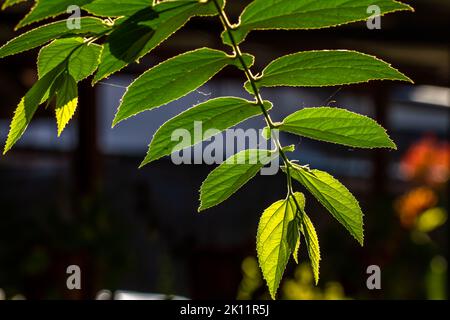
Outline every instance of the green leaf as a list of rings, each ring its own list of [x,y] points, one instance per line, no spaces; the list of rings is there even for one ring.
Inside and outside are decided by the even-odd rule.
[[[43,99],[46,95],[54,82],[63,69],[61,65],[60,65],[47,74],[42,78],[38,80],[21,101],[15,111],[14,116],[10,125],[10,129],[4,150],[4,154],[10,150],[14,144],[18,141],[25,131],[39,105],[44,102]]]
[[[135,62],[155,48],[161,43],[178,30],[194,16],[199,16],[216,15],[217,11],[212,0],[205,3],[194,0],[182,1],[165,1],[148,8],[138,11],[119,25],[115,31],[111,33],[105,43],[100,65],[93,82],[97,82],[120,70],[129,64]]]
[[[200,189],[200,199],[201,203],[199,209],[201,211],[210,208],[219,204],[227,199],[244,185],[252,178],[267,164],[278,156],[278,155],[267,150],[244,150],[234,155],[228,159],[218,167],[211,172],[203,183]]]
[[[135,13],[152,5],[152,0],[95,0],[95,1],[83,6],[83,8],[90,13],[98,16],[109,17],[129,16]]]
[[[76,111],[77,106],[78,102],[78,90],[76,81],[69,73],[65,72],[62,76],[62,80],[60,86],[56,90],[56,104],[55,113],[57,122],[58,136],[59,137],[68,123],[72,118]]]
[[[5,1],[2,6],[2,8],[3,10],[7,8],[22,2],[27,1],[25,0],[5,0]]]
[[[298,208],[295,204],[295,201],[294,203],[295,207],[297,210],[297,215],[300,215],[299,216],[304,213],[305,207],[305,195],[299,192],[295,192],[294,195],[298,205],[300,208],[301,212],[298,212]],[[296,235],[297,240],[295,244],[294,249],[292,254],[293,258],[297,265],[299,263],[298,259],[301,242],[301,237],[299,233],[297,237]],[[296,231],[299,232],[302,228],[303,227],[299,224],[294,225],[298,228]]]
[[[299,254],[301,243],[301,237],[299,236],[295,245],[294,250],[292,254],[294,260],[296,264],[299,264]]]
[[[373,120],[365,116],[361,115],[342,109],[326,107],[321,107],[317,108],[306,108],[289,115],[283,122],[279,130],[296,134],[318,140],[340,144],[353,147],[368,148],[381,148],[383,147],[396,149],[396,146],[387,134],[385,129],[379,125]]]
[[[224,97],[207,101],[191,108],[170,120],[160,127],[154,136],[149,148],[148,154],[140,167],[162,157],[181,150],[187,147],[194,145],[215,135],[211,129],[217,132],[224,130],[237,124],[249,118],[262,114],[261,109],[258,105],[253,102],[239,98],[229,97]],[[171,139],[171,135],[176,130],[186,130],[192,138],[191,141],[178,142]],[[204,134],[199,136],[194,133],[200,124],[201,130]],[[269,102],[265,102],[266,110],[270,110],[273,105]]]
[[[290,170],[292,178],[298,181],[315,196],[315,197],[350,233],[362,246],[363,244],[363,214],[358,202],[348,189],[337,180],[327,173],[319,170],[308,170],[293,163],[294,170]]]
[[[16,28],[19,28],[32,23],[40,21],[47,18],[54,17],[63,13],[66,13],[68,7],[75,5],[80,7],[84,5],[93,1],[94,0],[50,0],[37,0],[33,8],[28,15],[24,16],[26,17],[20,21]]]
[[[319,270],[321,257],[320,252],[320,248],[317,234],[313,224],[308,216],[304,212],[303,215],[301,231],[304,236],[307,248],[316,285],[318,284],[319,278]]]
[[[70,75],[78,82],[86,78],[94,73],[99,63],[99,58],[101,54],[102,46],[92,43],[85,42],[83,38],[69,38],[65,39],[59,39],[42,48],[38,57],[38,74],[40,78],[55,67],[67,59],[67,67]]]
[[[414,11],[411,7],[396,1],[390,0],[338,0],[328,1],[306,0],[255,0],[248,5],[240,16],[240,23],[233,31],[233,36],[238,44],[242,42],[251,30],[286,29],[314,29],[331,27],[353,22],[367,20],[373,13],[367,13],[367,8],[372,5],[379,6],[381,15],[396,11],[407,10]],[[224,32],[223,37],[225,43],[230,44],[229,36]]]
[[[227,65],[232,64],[237,64],[238,60],[221,51],[206,48],[202,48],[179,55],[160,64],[147,71],[135,80],[128,88],[123,98],[120,106],[113,122],[113,126],[121,121],[146,110],[150,110],[161,106],[186,95],[201,86]]]
[[[385,62],[372,56],[353,51],[341,50],[326,50],[322,51],[311,51],[301,52],[281,57],[273,61],[265,68],[261,77],[256,80],[257,87],[292,86],[311,87],[330,86],[361,83],[373,80],[391,80],[412,81],[407,77],[395,69]],[[248,81],[245,88],[250,92],[253,91]]]
[[[289,197],[288,199],[278,201],[265,210],[261,217],[258,228],[257,237],[257,247],[258,259],[264,278],[267,283],[271,297],[275,299],[277,290],[281,281],[282,277],[290,256],[296,249],[298,243],[299,231],[298,219],[296,219],[297,210],[293,200]]]
[[[93,35],[103,33],[110,29],[101,19],[89,17],[81,18],[81,29],[67,29],[67,21],[60,21],[42,26],[20,35],[7,43],[0,48],[0,58],[2,58],[22,52],[41,46],[52,40],[63,37],[67,37],[75,35]]]
[[[262,131],[262,135],[265,140],[270,140],[272,136],[272,131],[270,127],[269,126],[265,126],[267,127],[264,127]]]
[[[289,146],[285,146],[281,149],[285,152],[294,152],[295,150],[295,145],[287,145]]]

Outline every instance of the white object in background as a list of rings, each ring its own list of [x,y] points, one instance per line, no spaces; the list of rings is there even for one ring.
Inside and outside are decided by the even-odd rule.
[[[186,298],[179,296],[173,296],[161,294],[142,293],[127,291],[116,291],[114,295],[114,300],[190,300]]]
[[[97,293],[96,298],[96,300],[112,300],[112,292],[108,290],[101,290]]]

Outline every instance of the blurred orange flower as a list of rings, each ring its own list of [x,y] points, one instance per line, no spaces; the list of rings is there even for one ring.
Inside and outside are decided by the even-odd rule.
[[[402,225],[407,228],[411,228],[415,223],[417,216],[426,210],[436,205],[438,200],[438,197],[432,189],[425,187],[419,187],[407,193],[398,199],[395,204],[395,208],[399,216]]]
[[[450,168],[450,146],[448,142],[443,142],[439,141],[433,136],[426,136],[410,147],[401,161],[400,168],[407,180],[418,180],[430,185],[437,185],[445,183],[449,180]]]

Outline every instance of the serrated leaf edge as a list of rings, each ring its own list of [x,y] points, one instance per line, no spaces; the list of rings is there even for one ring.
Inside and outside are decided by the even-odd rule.
[[[354,112],[344,108],[334,107],[329,107],[323,106],[325,107],[314,107],[304,108],[297,111],[289,115],[284,119],[282,124],[277,128],[281,131],[286,132],[304,137],[310,139],[319,141],[323,141],[329,143],[351,147],[353,148],[370,149],[388,148],[390,149],[397,150],[397,146],[388,133],[386,129],[373,119],[365,115]],[[367,119],[371,121],[375,125],[383,130],[391,144],[390,146],[380,146],[370,147],[360,146],[356,147],[352,145],[344,143],[339,143],[326,140],[318,138],[313,138],[301,135],[293,132],[289,130],[282,130],[285,125],[285,121],[289,119],[288,118],[301,111],[306,109],[327,109],[332,110],[336,109],[340,110],[344,110],[350,113]],[[335,119],[337,117],[332,117]]]

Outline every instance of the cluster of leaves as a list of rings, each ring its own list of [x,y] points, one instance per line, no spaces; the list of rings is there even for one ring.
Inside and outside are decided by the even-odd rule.
[[[331,27],[368,19],[367,6],[378,5],[382,14],[403,10],[413,10],[408,5],[392,0],[254,0],[243,11],[237,24],[231,24],[224,10],[226,0],[169,0],[163,1],[137,0],[37,0],[29,14],[18,24],[18,28],[63,14],[69,5],[78,5],[88,14],[80,19],[80,29],[69,28],[65,20],[46,24],[20,35],[0,48],[0,58],[42,46],[37,60],[39,79],[20,101],[14,115],[4,151],[6,153],[21,137],[39,106],[54,100],[58,132],[60,134],[74,114],[77,106],[77,83],[93,74],[93,85],[146,55],[195,16],[218,16],[224,27],[222,42],[231,48],[231,53],[209,48],[200,48],[174,57],[146,71],[130,85],[122,99],[114,120],[113,125],[141,112],[157,108],[184,96],[200,87],[226,66],[236,67],[244,72],[248,80],[243,87],[255,97],[254,101],[233,97],[220,97],[195,106],[163,124],[154,136],[142,165],[201,142],[194,140],[178,146],[170,139],[171,132],[179,127],[194,132],[194,121],[201,121],[206,132],[210,129],[224,130],[252,117],[263,115],[267,123],[266,134],[275,129],[318,140],[359,148],[397,148],[384,129],[371,119],[342,109],[321,106],[303,109],[290,115],[280,122],[273,122],[269,114],[272,104],[261,97],[260,88],[279,86],[310,87],[342,85],[366,82],[372,80],[412,81],[388,64],[372,56],[348,50],[330,50],[301,52],[281,57],[273,61],[257,77],[250,71],[255,59],[251,54],[242,53],[239,45],[250,31],[268,29],[310,29]],[[277,150],[245,150],[236,154],[210,173],[202,185],[200,191],[200,211],[222,203],[253,177],[270,161],[281,156],[287,180],[287,196],[265,210],[260,220],[257,237],[257,248],[259,263],[273,299],[290,256],[297,260],[301,236],[305,240],[316,283],[319,277],[320,252],[317,234],[311,220],[305,212],[305,195],[294,191],[292,180],[299,182],[340,222],[359,243],[363,245],[363,214],[356,199],[347,188],[326,172],[314,170],[290,160],[286,155],[294,147],[282,147],[278,138],[274,138]],[[26,0],[5,0],[4,8]]]

